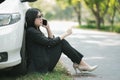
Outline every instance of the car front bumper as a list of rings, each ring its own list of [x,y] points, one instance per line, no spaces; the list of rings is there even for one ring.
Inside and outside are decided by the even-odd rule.
[[[14,66],[21,63],[21,59],[20,52],[22,44],[23,33],[24,29],[23,24],[22,25],[20,21],[16,23],[11,25],[0,27],[0,53],[4,52],[8,52],[7,53],[8,58],[7,61],[3,61],[3,63],[1,60],[0,65],[0,69],[4,69],[5,68]]]

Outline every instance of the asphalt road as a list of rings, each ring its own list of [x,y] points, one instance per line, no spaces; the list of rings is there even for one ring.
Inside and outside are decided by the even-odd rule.
[[[71,60],[64,55],[62,55],[61,60],[61,61],[63,64],[70,72],[74,79],[75,80],[119,80],[120,78],[120,72],[119,74],[120,68],[120,34],[104,32],[88,30],[84,30],[78,29],[73,28],[73,34],[66,38],[74,48],[75,48],[84,55],[84,60],[90,64],[91,65],[95,65],[97,64],[99,66],[95,71],[91,72],[86,72],[83,74],[82,74],[78,71],[80,73],[76,74],[75,75],[75,71],[73,69]],[[54,24],[51,27],[53,30],[56,35],[57,33],[57,36],[63,33],[68,27],[72,26],[77,25],[77,23],[63,22],[57,22],[53,23],[50,24]]]

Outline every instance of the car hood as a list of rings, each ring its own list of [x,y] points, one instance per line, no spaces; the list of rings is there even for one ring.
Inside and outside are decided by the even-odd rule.
[[[18,7],[22,5],[18,5],[21,3],[20,0],[6,0],[0,4],[0,13],[12,13],[17,12],[19,8]]]

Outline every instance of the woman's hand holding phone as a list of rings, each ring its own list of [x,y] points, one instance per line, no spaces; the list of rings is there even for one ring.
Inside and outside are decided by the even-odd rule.
[[[53,38],[53,34],[52,33],[49,25],[47,20],[45,19],[43,19],[42,24],[43,22],[43,27],[46,28],[48,35],[49,38]]]
[[[45,19],[43,19],[43,25],[46,26],[47,24],[47,20]]]
[[[46,28],[47,30],[48,26],[49,28],[48,23],[46,19],[42,19],[42,27]]]
[[[48,29],[49,27],[48,21],[45,19],[43,19],[42,24],[44,28]]]

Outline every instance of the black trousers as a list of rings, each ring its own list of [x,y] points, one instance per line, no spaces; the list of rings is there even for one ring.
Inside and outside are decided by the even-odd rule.
[[[47,54],[49,59],[49,64],[48,71],[52,71],[56,65],[62,53],[63,53],[74,63],[75,63],[79,64],[83,56],[82,54],[75,49],[64,39],[63,39],[60,44],[57,45],[53,47],[47,49],[47,50],[49,54]]]

